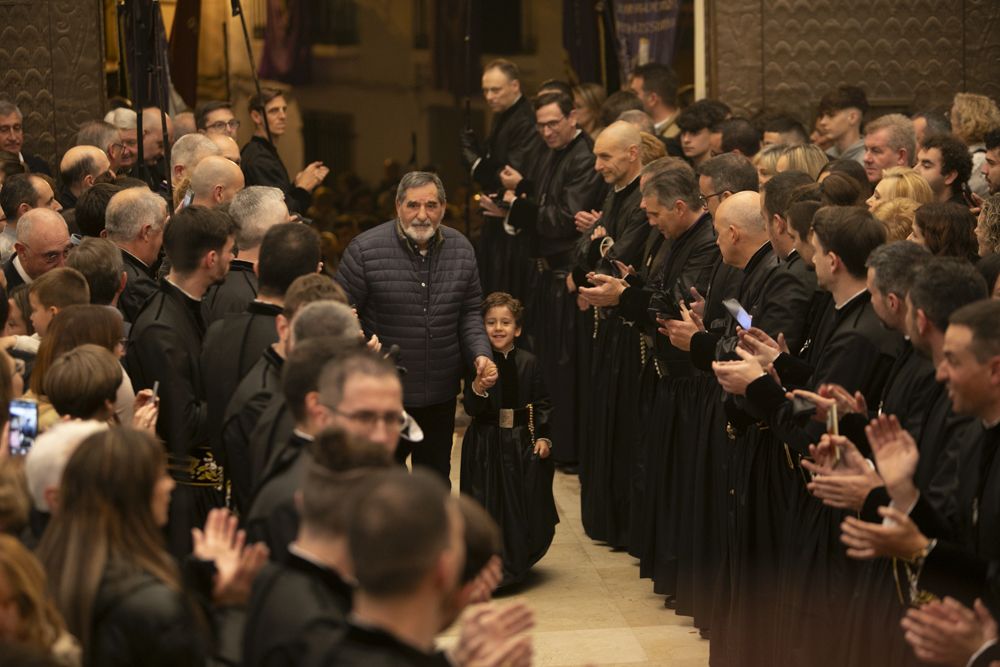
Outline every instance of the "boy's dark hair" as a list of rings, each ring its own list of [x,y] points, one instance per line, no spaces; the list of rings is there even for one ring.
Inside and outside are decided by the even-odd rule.
[[[505,307],[509,309],[513,316],[517,326],[521,326],[523,317],[524,309],[521,301],[517,299],[508,293],[498,291],[490,294],[485,298],[481,305],[481,313],[484,319],[490,309],[500,307]]]
[[[110,305],[121,286],[121,280],[124,269],[124,261],[120,250],[114,243],[105,239],[88,237],[72,250],[66,262],[67,267],[78,270],[85,278],[90,290],[90,303],[98,305]]]
[[[44,308],[55,307],[61,309],[71,305],[88,305],[90,301],[90,290],[85,276],[75,269],[67,267],[58,267],[47,272],[29,284],[29,291]],[[24,315],[29,317],[30,312]]]
[[[820,100],[817,111],[820,116],[850,108],[857,108],[863,116],[869,109],[869,105],[865,91],[861,87],[846,85],[842,85],[825,94]]]
[[[315,273],[321,259],[320,235],[309,226],[299,223],[280,223],[272,227],[266,232],[260,247],[258,263],[259,292],[268,296],[282,297],[294,281],[301,276],[311,273]]]
[[[723,103],[714,100],[702,99],[681,111],[677,118],[677,125],[684,132],[697,133],[704,129],[709,129],[714,127],[726,118],[730,109]]]
[[[56,358],[46,371],[43,385],[46,396],[60,416],[78,419],[91,419],[109,402],[114,403],[123,378],[122,367],[113,354],[102,346],[94,344],[85,344],[76,347]]]
[[[737,150],[747,158],[751,158],[759,152],[761,146],[762,134],[750,121],[744,118],[731,118],[719,122],[714,129],[722,134],[721,147],[722,153],[729,153]]]
[[[0,207],[9,222],[16,221],[16,211],[23,204],[28,204],[30,208],[34,208],[39,196],[32,180],[33,174],[21,173],[7,176],[3,182],[3,186],[0,190]]]
[[[211,251],[221,252],[228,239],[235,234],[236,226],[231,217],[226,213],[201,206],[189,206],[172,216],[165,228],[163,246],[174,270],[183,275],[195,272],[205,255]]]
[[[75,208],[75,221],[82,235],[86,237],[100,237],[105,225],[106,210],[111,199],[115,194],[125,189],[116,183],[96,183],[78,198]]]
[[[782,114],[778,114],[764,118],[760,124],[761,132],[775,132],[783,134],[797,134],[802,143],[808,143],[809,135],[802,123],[788,115]]]

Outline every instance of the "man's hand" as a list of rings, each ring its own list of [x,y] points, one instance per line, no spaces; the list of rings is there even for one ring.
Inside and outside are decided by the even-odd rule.
[[[830,507],[860,511],[870,491],[882,484],[882,480],[863,457],[852,442],[846,438],[827,434],[823,436],[819,445],[810,445],[810,452],[815,461],[802,460],[802,466],[813,475],[812,480],[807,486],[810,493]]]
[[[506,165],[500,172],[499,177],[505,189],[509,191],[516,191],[516,189],[523,179],[522,174],[509,165]]]
[[[624,263],[617,259],[612,260],[620,275],[625,276],[636,275],[636,271],[633,266],[624,264]]]
[[[578,292],[591,306],[606,307],[619,305],[621,295],[629,285],[625,280],[602,274],[588,273],[587,279],[595,286],[590,288],[580,287]]]
[[[722,389],[728,393],[734,395],[742,396],[746,394],[746,388],[757,379],[767,374],[754,357],[743,350],[736,348],[737,353],[743,359],[739,361],[731,361],[713,362],[712,367]]]
[[[918,491],[913,481],[919,458],[919,454],[916,442],[908,432],[902,428],[895,416],[880,415],[869,424],[865,429],[879,473],[885,482],[886,488],[894,503],[904,509],[912,506],[918,498]]]
[[[580,211],[575,214],[574,219],[574,224],[578,232],[583,233],[590,231],[601,217],[602,213],[600,211],[592,210],[590,211]]]
[[[705,329],[701,316],[689,310],[682,300],[679,306],[682,320],[665,320],[656,318],[659,325],[658,332],[669,337],[672,345],[681,350],[690,351],[690,341],[694,334]]]
[[[238,530],[238,518],[225,509],[213,509],[208,514],[204,530],[192,528],[193,555],[200,560],[213,561],[216,571],[213,587],[213,601],[219,605],[232,605],[245,604],[249,599],[253,580],[267,562],[268,550],[265,544],[259,543],[245,547],[246,535],[244,530]]]
[[[468,604],[476,604],[488,602],[492,597],[493,593],[502,581],[503,575],[502,560],[499,556],[493,555],[471,583],[472,587],[469,597]]]
[[[159,398],[154,399],[152,391],[147,388],[138,392],[135,398],[132,424],[133,428],[146,431],[155,435],[158,416],[159,404]]]
[[[748,330],[738,329],[739,347],[755,356],[762,367],[773,364],[780,354],[789,352],[784,340],[783,334],[779,333],[778,340],[774,340],[764,331],[756,327],[752,327]]]
[[[913,521],[909,517],[893,507],[879,507],[879,514],[890,521],[883,523],[869,523],[849,515],[841,525],[841,540],[847,547],[847,555],[853,559],[867,560],[879,557],[894,557],[909,560],[929,545],[929,539],[922,534]]]
[[[295,186],[299,187],[311,193],[326,177],[329,173],[329,168],[324,166],[322,162],[317,161],[310,164],[295,176],[294,182]]]
[[[603,238],[607,236],[607,231],[605,227],[601,225],[596,225],[593,229],[590,236],[590,240],[593,241],[599,238]]]
[[[947,597],[942,601],[936,600],[916,608],[910,608],[901,622],[906,641],[912,646],[917,657],[924,662],[964,667],[976,652],[988,642],[996,640],[998,635],[996,622],[981,600],[976,599],[973,611],[953,598]]]
[[[527,633],[534,625],[533,612],[524,602],[500,606],[495,603],[480,605],[469,609],[462,624],[458,643],[451,655],[454,663],[463,667],[528,667],[531,663],[532,651],[531,636]]]
[[[853,395],[845,388],[839,384],[829,383],[820,386],[820,395],[836,400],[838,408],[838,414],[842,416],[847,414],[854,413],[867,416],[868,412],[868,408],[866,400],[864,396],[860,391],[856,391]]]
[[[506,212],[499,207],[493,200],[492,198],[486,195],[481,195],[479,198],[479,205],[484,214],[491,217],[504,218],[506,217]]]
[[[460,133],[461,149],[461,155],[467,169],[471,169],[476,162],[481,158],[481,149],[475,132],[470,128],[466,128]]]
[[[495,385],[498,379],[498,370],[494,362],[486,356],[480,356],[475,359],[476,376],[473,381],[473,389],[475,393],[482,394]]]
[[[700,294],[695,286],[691,286],[689,291],[693,299],[690,305],[690,310],[698,315],[699,317],[704,318],[705,298]]]

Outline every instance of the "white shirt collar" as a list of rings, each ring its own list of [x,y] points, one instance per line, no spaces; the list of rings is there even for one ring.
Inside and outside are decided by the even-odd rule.
[[[23,280],[25,284],[29,284],[33,282],[33,280],[24,270],[20,262],[18,255],[15,255],[12,263],[14,267]]]

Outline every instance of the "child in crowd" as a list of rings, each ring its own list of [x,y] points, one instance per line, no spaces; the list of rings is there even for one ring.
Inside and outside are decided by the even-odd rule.
[[[472,419],[463,440],[460,489],[482,504],[496,520],[502,530],[504,585],[520,581],[532,565],[544,556],[552,540],[558,518],[552,494],[553,466],[550,460],[551,442],[547,437],[551,403],[542,379],[541,369],[535,356],[514,346],[515,340],[521,333],[522,303],[507,293],[497,292],[488,295],[482,306],[484,322],[492,346],[496,369],[466,379],[463,406]]]

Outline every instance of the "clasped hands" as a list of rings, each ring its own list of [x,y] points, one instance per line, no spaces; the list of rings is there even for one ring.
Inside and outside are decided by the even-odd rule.
[[[472,389],[476,394],[483,395],[496,384],[499,376],[498,369],[493,360],[481,355],[475,358],[475,365],[476,375],[472,382]]]

